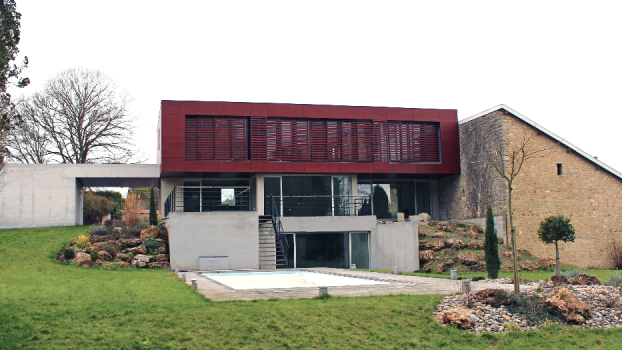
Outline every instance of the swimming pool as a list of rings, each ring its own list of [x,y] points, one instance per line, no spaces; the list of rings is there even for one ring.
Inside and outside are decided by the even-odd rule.
[[[360,278],[350,277],[305,271],[271,271],[267,272],[245,272],[223,273],[203,273],[202,275],[212,280],[227,286],[233,289],[262,289],[328,287],[359,285],[376,285],[385,284],[389,282],[378,281]]]

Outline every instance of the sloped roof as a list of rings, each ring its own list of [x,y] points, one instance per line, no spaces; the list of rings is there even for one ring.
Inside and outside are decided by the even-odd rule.
[[[504,104],[499,105],[467,118],[459,121],[459,125],[467,123],[480,117],[499,110],[505,110],[524,122],[528,124],[557,141],[561,144],[571,149],[578,154],[582,156],[596,165],[606,170],[620,179],[622,179],[622,174],[604,163],[595,158],[569,142],[528,118]]]

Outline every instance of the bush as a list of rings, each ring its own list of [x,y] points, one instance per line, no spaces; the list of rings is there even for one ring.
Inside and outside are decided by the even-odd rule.
[[[156,211],[155,197],[154,190],[153,186],[151,186],[150,193],[150,199],[149,220],[149,224],[155,226],[158,224],[157,216]]]
[[[75,241],[75,245],[79,248],[84,250],[91,246],[91,237],[87,234],[82,234],[84,235],[79,235],[77,239]]]
[[[105,227],[110,228],[114,225],[115,221],[112,219],[108,219],[104,221],[104,225]]]
[[[140,195],[133,193],[128,193],[128,194],[124,202],[124,208],[122,211],[123,216],[123,220],[125,224],[128,229],[133,227],[137,225],[140,220],[140,207],[139,209],[140,203]]]
[[[554,243],[556,250],[556,275],[560,277],[560,261],[558,245],[558,241],[569,242],[574,242],[575,238],[575,230],[572,224],[570,224],[570,219],[565,218],[562,214],[557,216],[551,216],[546,218],[540,223],[540,227],[538,233],[540,240],[546,244]]]
[[[612,269],[618,270],[622,270],[622,243],[617,241],[613,241],[609,243],[609,248],[607,252],[607,257],[609,260]]]
[[[585,272],[576,268],[572,270],[564,272],[563,273],[562,275],[567,279],[569,279],[575,277],[580,274],[585,274]]]
[[[118,253],[118,249],[116,245],[109,242],[102,244],[102,248],[113,257]]]
[[[134,257],[134,253],[132,252],[128,252],[126,255],[131,258]]]
[[[92,262],[93,261],[94,261],[100,258],[99,254],[94,248],[93,250],[91,250],[90,254]]]
[[[160,242],[159,242],[152,237],[148,237],[144,240],[143,245],[149,250],[156,249],[164,245]]]
[[[118,239],[122,237],[122,231],[121,227],[116,227],[112,230],[112,234],[113,238]]]
[[[75,250],[72,248],[65,248],[63,252],[64,258],[68,260],[75,258]]]
[[[568,284],[568,280],[567,278],[563,276],[558,276],[554,275],[551,277],[551,281],[556,285],[564,284]]]
[[[495,279],[498,277],[498,273],[500,269],[501,263],[499,256],[498,249],[498,241],[497,234],[496,230],[494,226],[494,221],[492,209],[490,205],[488,205],[487,208],[484,250],[485,252],[485,259],[488,278]]]
[[[482,276],[476,276],[472,278],[473,283],[474,282],[479,281],[487,279],[486,278]]]
[[[114,203],[107,198],[98,195],[90,191],[87,191],[84,196],[83,213],[84,211],[84,222],[88,224],[101,223],[102,218],[110,213],[114,208]]]
[[[105,226],[101,226],[99,225],[97,226],[92,226],[91,229],[91,236],[101,236],[108,235],[108,231]]]
[[[622,287],[622,272],[618,275],[616,275],[609,273],[610,277],[610,280],[605,283],[603,283],[607,286],[612,286],[618,288],[618,287]]]
[[[511,322],[507,321],[509,322],[504,322],[502,325],[506,331],[520,331],[521,329],[521,327],[517,324],[515,322]]]
[[[513,314],[520,313],[526,319],[528,326],[537,326],[547,321],[561,321],[560,316],[550,313],[544,303],[544,299],[536,295],[518,294],[511,294],[511,303],[507,306],[507,310]]]

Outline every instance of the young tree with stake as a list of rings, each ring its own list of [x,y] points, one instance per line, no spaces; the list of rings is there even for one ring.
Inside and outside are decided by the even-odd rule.
[[[554,243],[556,250],[556,276],[560,276],[560,261],[558,243],[559,241],[568,242],[574,242],[575,238],[575,230],[572,224],[570,224],[570,219],[566,218],[562,215],[552,216],[548,217],[541,222],[538,232],[540,240],[546,244]]]

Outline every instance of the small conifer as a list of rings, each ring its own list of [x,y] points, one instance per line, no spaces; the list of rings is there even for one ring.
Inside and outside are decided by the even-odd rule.
[[[488,274],[488,278],[495,279],[498,277],[498,273],[500,269],[501,262],[499,257],[498,248],[498,242],[497,233],[494,225],[494,221],[492,209],[489,204],[487,207],[486,223],[485,236],[485,242],[484,246],[486,267]]]

